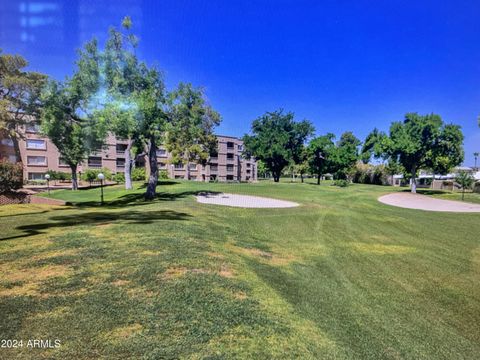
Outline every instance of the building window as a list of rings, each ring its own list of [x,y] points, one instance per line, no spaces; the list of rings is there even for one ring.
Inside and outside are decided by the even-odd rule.
[[[127,145],[125,144],[116,144],[116,153],[119,154],[124,154],[127,148]]]
[[[165,169],[167,168],[167,164],[163,163],[164,162],[160,162],[159,161],[158,166],[160,169]]]
[[[66,162],[61,156],[58,161],[59,166],[62,167],[67,167],[69,166]]]
[[[89,157],[88,160],[88,167],[95,168],[101,168],[102,166],[102,158],[100,157]]]
[[[17,156],[15,155],[8,155],[8,161],[11,163],[16,163],[17,161]]]
[[[45,140],[37,139],[27,139],[26,142],[27,149],[38,149],[45,150],[46,148],[46,142]]]
[[[14,145],[13,140],[9,138],[3,138],[5,139],[1,139],[1,144],[9,147],[13,147]]]
[[[29,172],[28,175],[28,180],[36,181],[37,180],[45,180],[45,173]]]
[[[238,151],[243,151],[243,145],[240,145],[239,143],[238,147]]]
[[[210,171],[218,171],[218,164],[210,164]]]
[[[227,181],[233,181],[234,180],[234,176],[232,175],[227,175],[226,178]]]
[[[175,164],[174,167],[176,169],[184,169],[184,165],[181,163],[177,164]]]
[[[234,166],[230,164],[227,164],[227,172],[233,172],[234,170]]]
[[[195,170],[193,171],[197,170],[197,164],[189,164],[189,169],[191,170]]]
[[[210,160],[214,160],[218,159],[218,153],[214,153],[210,154]]]
[[[227,156],[227,160],[234,160],[234,154],[230,153],[228,153]]]
[[[38,133],[40,131],[40,127],[38,123],[31,123],[26,125],[26,132],[31,133]]]
[[[173,178],[178,179],[182,179],[185,177],[182,175],[175,175],[175,177]]]
[[[27,165],[38,165],[36,166],[43,165],[43,166],[47,165],[47,158],[44,156],[27,156]]]
[[[167,151],[164,149],[157,149],[156,153],[158,157],[166,157],[167,155]]]
[[[250,180],[250,176],[246,176],[246,181],[249,181]]]
[[[251,172],[251,170],[247,169],[246,172],[248,174],[252,173]]]
[[[227,149],[234,149],[234,143],[232,142],[227,142]]]
[[[249,164],[248,162],[246,165],[247,168],[250,168],[251,166],[250,162]]]
[[[116,167],[119,168],[124,168],[125,166],[125,159],[123,158],[117,158],[116,161]]]

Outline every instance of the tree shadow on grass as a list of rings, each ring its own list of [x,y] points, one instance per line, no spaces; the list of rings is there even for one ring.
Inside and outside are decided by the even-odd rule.
[[[448,194],[453,193],[450,191],[442,190],[424,189],[418,189],[417,187],[417,193],[423,195],[435,195]],[[409,189],[404,189],[406,190],[402,190],[402,192],[411,192],[411,190]]]
[[[130,211],[106,212],[99,211],[84,213],[79,213],[62,216],[56,216],[50,217],[48,222],[18,226],[16,229],[23,232],[23,234],[7,237],[0,237],[0,241],[37,235],[45,233],[52,228],[62,228],[83,225],[96,225],[113,222],[120,222],[128,224],[149,224],[155,222],[167,220],[170,221],[180,221],[187,220],[193,216],[187,213],[168,210],[143,211],[129,210]]]
[[[152,201],[146,201],[143,193],[132,193],[121,196],[115,199],[109,201],[105,201],[103,205],[100,205],[99,201],[93,201],[73,202],[72,204],[77,207],[98,207],[100,206],[106,208],[121,208],[127,206],[131,206],[150,205],[153,203],[160,201],[173,201],[184,198],[190,196],[194,196],[207,192],[204,190],[199,190],[197,191],[189,191],[173,193],[169,192],[163,192],[157,193],[155,199]],[[208,191],[208,193],[217,194],[220,192]]]

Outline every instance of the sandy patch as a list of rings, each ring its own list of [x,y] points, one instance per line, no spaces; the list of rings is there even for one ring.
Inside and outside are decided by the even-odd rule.
[[[385,204],[405,208],[424,210],[428,211],[451,212],[480,212],[480,204],[475,204],[464,202],[439,199],[423,195],[404,192],[398,192],[385,195],[378,198],[379,201]]]
[[[195,197],[199,203],[219,205],[235,207],[250,208],[286,208],[299,206],[299,204],[294,202],[263,197],[251,196],[234,194],[222,193],[217,194],[209,193],[202,193]]]

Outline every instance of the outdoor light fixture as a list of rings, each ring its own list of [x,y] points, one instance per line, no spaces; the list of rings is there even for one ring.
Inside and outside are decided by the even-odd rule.
[[[105,177],[103,173],[99,173],[97,176],[98,180],[99,179],[101,183],[101,205],[105,204],[104,203],[104,199],[103,186],[103,182]]]
[[[50,191],[49,184],[50,176],[51,175],[47,174],[46,173],[45,178],[47,182],[47,188],[48,194],[50,197]]]

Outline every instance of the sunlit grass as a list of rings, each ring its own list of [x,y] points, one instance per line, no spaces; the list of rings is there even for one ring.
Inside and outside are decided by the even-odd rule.
[[[375,358],[476,359],[480,357],[480,289],[480,214],[437,213],[397,208],[379,203],[376,197],[399,188],[355,185],[347,188],[287,181],[281,183],[261,182],[257,184],[209,184],[190,182],[167,182],[158,186],[159,198],[151,203],[143,201],[143,189],[139,183],[134,191],[126,191],[119,186],[105,188],[105,206],[99,206],[100,189],[76,191],[62,190],[53,192],[50,196],[67,200],[71,206],[23,205],[0,207],[0,339],[60,339],[63,345],[57,349],[0,349],[0,358],[90,359],[95,358],[279,358],[344,359]],[[301,207],[285,209],[245,209],[198,204],[192,195],[207,190],[266,196],[299,202]]]

